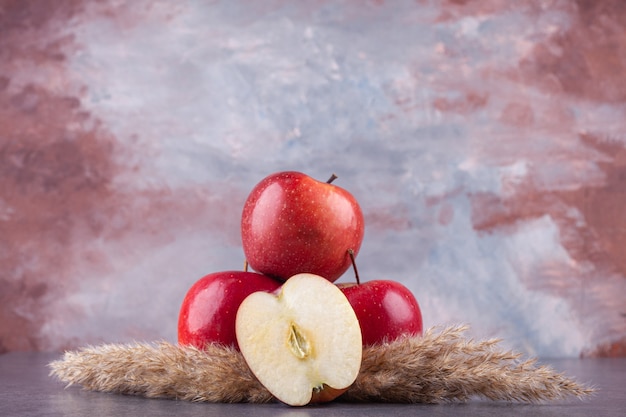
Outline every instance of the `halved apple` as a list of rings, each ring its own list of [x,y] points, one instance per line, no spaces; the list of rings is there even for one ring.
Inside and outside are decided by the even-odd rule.
[[[262,384],[279,400],[289,405],[298,406],[310,403],[330,401],[343,393],[355,380],[360,369],[362,354],[361,330],[355,313],[346,297],[338,287],[319,275],[304,273],[289,278],[275,294],[257,292],[248,296],[239,307],[236,319],[236,336],[242,354],[250,369]]]

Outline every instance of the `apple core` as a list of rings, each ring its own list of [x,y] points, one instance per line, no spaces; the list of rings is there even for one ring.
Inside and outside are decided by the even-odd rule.
[[[306,338],[302,334],[296,325],[292,324],[290,327],[288,342],[290,349],[294,356],[300,359],[304,359],[309,356],[311,349],[309,344]]]

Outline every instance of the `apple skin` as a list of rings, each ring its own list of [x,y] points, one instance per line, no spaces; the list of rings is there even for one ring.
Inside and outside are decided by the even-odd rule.
[[[372,280],[360,284],[352,283],[343,283],[337,284],[349,301],[355,312],[361,328],[363,345],[368,346],[393,341],[403,336],[421,335],[423,331],[423,324],[421,310],[415,296],[408,288],[396,281],[388,280]]]
[[[309,404],[320,404],[330,402],[334,400],[346,392],[350,387],[345,388],[341,389],[332,388],[325,384],[324,383],[322,389],[313,392],[311,400]]]
[[[233,347],[239,351],[235,330],[235,323],[237,310],[244,299],[253,292],[261,291],[270,292],[276,291],[282,285],[279,281],[258,273],[241,271],[223,271],[209,274],[201,278],[190,287],[181,305],[178,320],[178,341],[180,345],[190,345],[202,349],[209,343],[214,343]]]
[[[254,187],[244,204],[241,225],[242,240],[244,253],[251,268],[258,272],[284,280],[299,273],[310,273],[322,276],[331,282],[336,281],[352,264],[347,252],[351,248],[355,256],[360,248],[364,234],[364,223],[362,211],[356,200],[349,192],[342,188],[329,183],[316,180],[300,172],[286,171],[267,176]]]

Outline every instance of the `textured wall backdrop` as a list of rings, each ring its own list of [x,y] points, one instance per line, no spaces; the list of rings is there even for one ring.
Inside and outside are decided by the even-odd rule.
[[[626,3],[620,0],[300,1],[71,1],[0,0],[0,351],[65,349],[91,343],[162,339],[175,340],[178,309],[188,287],[205,273],[243,267],[238,218],[247,193],[262,177],[277,170],[298,169],[324,181],[333,171],[360,202],[366,217],[366,234],[358,266],[364,279],[391,278],[405,283],[421,302],[426,326],[468,322],[475,337],[503,337],[508,346],[541,356],[616,355],[626,351]]]

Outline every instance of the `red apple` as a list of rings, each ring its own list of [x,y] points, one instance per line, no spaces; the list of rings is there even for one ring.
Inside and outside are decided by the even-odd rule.
[[[410,336],[421,335],[423,331],[423,324],[421,310],[415,297],[409,289],[398,282],[390,280],[374,280],[361,283],[353,254],[349,253],[355,273],[356,283],[342,283],[337,285],[345,295],[355,312],[361,328],[363,345],[368,346],[393,341],[403,336]]]
[[[182,345],[192,345],[202,350],[207,343],[214,343],[239,348],[236,338],[235,321],[238,308],[244,299],[249,295],[257,291],[272,292],[280,288],[280,282],[267,276],[253,272],[235,271],[225,271],[210,274],[203,277],[193,284],[187,293],[181,306],[178,321],[178,342]]]
[[[279,172],[267,177],[254,187],[244,205],[241,226],[243,249],[248,263],[255,271],[284,280],[299,273],[309,273],[319,275],[334,283],[352,264],[347,251],[352,250],[356,256],[360,248],[364,233],[364,224],[362,212],[355,198],[348,191],[330,183],[337,177],[333,176],[325,183],[298,172]]]
[[[358,284],[338,284],[354,310],[361,327],[363,345],[366,346],[393,341],[404,335],[421,335],[423,330],[421,311],[416,299],[410,290],[398,282],[390,280],[373,280]]]
[[[366,346],[393,341],[404,335],[421,335],[423,330],[421,311],[416,299],[410,290],[398,282],[390,280],[373,280],[358,284],[338,284],[354,310],[361,327],[363,345]]]

